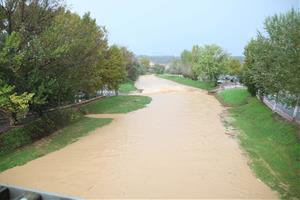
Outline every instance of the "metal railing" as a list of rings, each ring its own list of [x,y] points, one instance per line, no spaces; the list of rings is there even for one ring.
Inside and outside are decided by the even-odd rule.
[[[2,184],[0,184],[0,199],[3,200],[28,200],[26,199],[31,200],[82,200],[79,198],[75,197],[71,197],[57,194],[40,191],[31,189],[26,189],[21,187],[13,186]]]

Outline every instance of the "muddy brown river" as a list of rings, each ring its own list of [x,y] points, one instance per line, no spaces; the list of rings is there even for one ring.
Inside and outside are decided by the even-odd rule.
[[[220,119],[220,115],[224,109],[216,99],[203,91],[158,78],[152,75],[141,76],[136,84],[138,88],[143,89],[143,95],[151,96],[153,100],[146,108],[128,114],[111,116],[116,119],[110,124],[94,131],[89,135],[62,149],[30,162],[23,166],[15,167],[0,174],[0,182],[10,184],[52,192],[92,199],[111,198],[222,198],[249,198],[253,199],[264,198],[273,199],[278,197],[277,193],[273,192],[263,183],[256,178],[247,164],[247,159],[240,148],[237,141],[225,134],[225,129]],[[100,115],[94,115],[90,117],[104,117]]]

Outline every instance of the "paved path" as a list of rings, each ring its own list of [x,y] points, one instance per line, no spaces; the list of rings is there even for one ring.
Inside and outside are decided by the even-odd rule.
[[[23,166],[10,169],[0,175],[0,182],[70,195],[96,199],[103,198],[255,198],[277,198],[277,194],[271,190],[254,176],[247,164],[247,159],[243,154],[236,141],[225,134],[225,130],[219,116],[224,110],[213,96],[209,96],[206,92],[184,86],[149,75],[141,77],[137,84],[139,88],[144,89],[144,94],[152,97],[153,101],[147,108],[124,115],[118,115],[111,124],[96,130],[91,134],[65,148],[35,160]]]

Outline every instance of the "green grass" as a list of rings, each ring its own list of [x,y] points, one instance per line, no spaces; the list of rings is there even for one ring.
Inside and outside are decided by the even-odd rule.
[[[163,74],[165,75],[158,75],[158,77],[169,80],[185,85],[194,87],[206,90],[210,90],[214,88],[215,87],[214,83],[210,82],[205,82],[197,81],[187,78],[182,77],[177,75],[169,75]]]
[[[300,199],[300,144],[298,136],[299,128],[291,122],[286,121],[273,114],[271,110],[254,97],[249,97],[249,94],[245,94],[245,91],[233,89],[231,90],[227,90],[221,93],[220,98],[223,98],[222,102],[236,106],[229,109],[230,114],[235,120],[231,123],[241,131],[238,135],[241,146],[245,149],[249,156],[251,162],[250,166],[255,172],[258,177],[273,189],[279,192],[282,199],[291,199],[293,198]]]
[[[76,141],[81,137],[86,135],[92,131],[109,123],[113,120],[111,119],[102,119],[82,117],[79,121],[56,132],[56,133],[45,139],[45,141],[40,141],[34,144],[32,144],[20,149],[0,155],[0,172],[5,170],[16,166],[23,165],[28,162],[42,156],[54,151],[58,150]]]
[[[242,105],[248,102],[247,101],[247,100],[250,96],[249,92],[245,89],[235,88],[236,89],[232,89],[221,91],[221,92],[217,94],[218,99],[220,99],[224,105],[231,106],[237,106]]]
[[[146,96],[133,96],[129,95],[131,96],[120,96],[110,97],[104,98],[86,105],[83,109],[84,109],[89,113],[97,114],[106,113],[126,113],[137,110],[143,108],[148,104],[151,102],[151,98]]]
[[[119,92],[121,93],[128,94],[128,93],[136,91],[137,89],[135,86],[133,81],[130,80],[120,85]]]

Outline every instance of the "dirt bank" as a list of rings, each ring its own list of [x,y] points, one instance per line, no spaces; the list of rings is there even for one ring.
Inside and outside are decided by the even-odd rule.
[[[88,198],[256,198],[277,198],[277,194],[257,179],[251,171],[236,141],[225,134],[225,129],[220,119],[223,109],[217,100],[212,96],[207,95],[206,92],[184,86],[152,76],[144,76],[136,83],[137,87],[143,89],[143,93],[152,97],[153,101],[147,108],[124,115],[118,115],[111,124],[103,128],[98,129],[89,135],[63,149],[33,161],[23,166],[14,168],[0,174],[0,182],[59,193]]]

